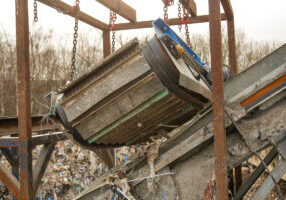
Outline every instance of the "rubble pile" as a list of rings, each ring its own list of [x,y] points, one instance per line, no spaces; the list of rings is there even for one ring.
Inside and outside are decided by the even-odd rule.
[[[75,196],[81,192],[93,181],[104,172],[108,170],[105,164],[101,162],[100,158],[93,152],[88,150],[83,149],[72,142],[73,141],[68,140],[68,141],[59,142],[56,146],[49,163],[44,176],[39,187],[38,192],[35,198],[37,200],[48,200],[71,199]],[[1,182],[0,187],[0,200],[11,200],[14,198],[12,196],[7,189]],[[33,164],[35,164],[40,153],[42,146],[37,146],[33,151]],[[1,164],[8,168],[9,164],[5,157],[1,155]]]
[[[95,153],[89,150],[83,149],[70,140],[58,142],[53,153],[43,178],[39,187],[38,192],[35,198],[37,200],[58,200],[63,199],[68,200],[72,199],[77,195],[86,189],[88,185],[105,172],[110,171],[107,167]],[[166,139],[158,138],[151,138],[150,142],[148,141],[140,145],[133,145],[130,147],[123,147],[115,149],[115,153],[116,159],[115,158],[116,165],[126,165],[136,158],[146,156],[150,150],[151,151],[156,146]],[[0,200],[12,200],[14,199],[5,186],[0,181]],[[33,151],[33,164],[34,166],[40,153],[42,146],[37,146]],[[5,157],[1,154],[0,162],[7,168],[11,168]]]
[[[70,199],[80,193],[93,181],[105,171],[109,171],[105,165],[94,152],[87,150],[81,148],[73,143],[72,141],[68,140],[69,141],[60,142],[57,144],[39,188],[36,198],[40,200],[45,199]],[[39,145],[35,150],[34,157],[35,161],[41,149]]]

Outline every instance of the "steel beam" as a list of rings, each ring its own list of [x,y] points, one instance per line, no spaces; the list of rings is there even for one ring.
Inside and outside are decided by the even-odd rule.
[[[121,0],[97,0],[97,1],[111,10],[115,12],[126,19],[132,22],[136,22],[136,11],[131,7],[125,3]]]
[[[9,192],[11,192],[17,199],[21,199],[22,193],[20,191],[20,185],[18,180],[9,172],[10,170],[5,168],[1,166],[0,167],[0,172],[1,182],[8,188]]]
[[[221,3],[223,8],[228,20],[232,20],[234,16],[233,11],[230,0],[221,0]]]
[[[254,172],[250,175],[242,186],[237,190],[235,195],[233,198],[233,200],[242,200],[243,198],[243,197],[260,176],[263,172],[265,169],[265,167],[263,163],[260,163],[259,166],[256,167]],[[268,165],[269,165],[276,156],[278,154],[276,148],[272,148],[272,149],[264,159],[265,164]]]
[[[11,149],[7,148],[0,148],[0,149],[2,153],[5,157],[11,166],[19,165],[18,164],[18,156],[15,156],[12,151]]]
[[[238,166],[234,168],[235,178],[235,191],[237,192],[241,186],[242,184],[242,165],[238,165]]]
[[[286,161],[283,159],[281,159],[272,171],[272,175],[275,180],[276,183],[274,183],[272,178],[269,174],[268,176],[264,182],[263,182],[259,188],[254,194],[251,198],[251,200],[261,200],[266,198],[267,196],[275,186],[280,180],[286,172]]]
[[[179,0],[182,4],[188,11],[192,16],[197,16],[197,11],[196,2],[195,4],[194,0]]]
[[[75,14],[73,7],[59,0],[36,0],[48,6],[58,10],[72,17],[75,17],[76,12]],[[103,30],[108,30],[109,28],[110,27],[106,24],[92,17],[81,11],[77,14],[79,15],[79,20],[88,24],[96,28]]]
[[[229,58],[229,65],[234,73],[235,74],[237,74],[238,73],[237,64],[236,44],[235,37],[235,31],[234,18],[230,19],[232,20],[227,20],[227,26],[228,36],[228,40]]]
[[[19,161],[20,165],[19,174],[21,193],[20,199],[25,200],[31,200],[32,182],[32,163],[31,128],[31,114],[30,79],[30,73],[29,50],[29,32],[28,9],[28,0],[16,0],[16,36],[17,58],[17,99],[18,117],[19,147]]]
[[[110,31],[108,30],[104,30],[102,34],[103,34],[103,54],[104,58],[111,54],[111,48],[110,44],[111,46],[110,39]]]
[[[60,141],[66,140],[68,139],[65,133],[61,132],[55,132],[57,133],[38,135],[33,135],[32,138],[32,147],[43,144],[47,144]],[[18,147],[19,143],[19,137],[0,137],[0,148],[14,147]]]
[[[151,20],[149,21],[143,21],[132,23],[123,23],[115,24],[114,30],[123,30],[134,29],[149,28],[153,27],[152,23],[153,21]],[[209,22],[209,15],[203,15],[199,16],[195,16],[190,18],[189,17],[188,24],[192,24]],[[181,22],[180,18],[170,18],[172,19],[168,19],[168,25],[172,26],[173,25],[177,25],[181,24]],[[226,16],[225,14],[221,14],[221,20],[226,20]]]
[[[214,129],[214,137],[215,159],[215,167],[216,183],[217,193],[216,198],[220,200],[227,200],[228,198],[227,168],[226,157],[226,135],[225,128],[224,105],[223,83],[222,62],[222,46],[221,25],[220,4],[220,0],[209,0],[210,26],[210,43],[211,59],[212,75],[213,109],[213,113],[214,119],[213,123]]]
[[[18,133],[18,118],[16,117],[1,117],[0,120],[0,136],[5,136]],[[41,123],[43,116],[38,115],[40,116],[33,116],[32,119],[32,131],[35,132],[45,132],[53,130],[56,130],[59,123],[55,125],[50,123],[51,124],[49,124],[45,122]]]
[[[52,143],[50,144],[46,144],[43,146],[33,171],[33,195],[35,195],[39,186],[39,185],[47,167],[52,154],[56,143]]]

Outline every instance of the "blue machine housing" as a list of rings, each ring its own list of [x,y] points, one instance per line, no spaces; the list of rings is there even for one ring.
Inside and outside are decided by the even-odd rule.
[[[163,38],[166,34],[167,35],[171,38],[178,44],[191,56],[201,65],[201,67],[205,68],[205,63],[203,63],[199,57],[184,41],[168,26],[163,20],[159,18],[153,22],[153,26],[157,37],[159,38]]]

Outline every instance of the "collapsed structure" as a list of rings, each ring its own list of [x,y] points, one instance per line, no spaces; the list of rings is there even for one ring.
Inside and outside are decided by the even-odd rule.
[[[117,187],[123,187],[122,183],[129,183],[134,195],[136,199],[201,199],[211,182],[214,169],[214,155],[212,151],[213,125],[213,115],[211,103],[206,97],[211,88],[207,88],[208,82],[203,76],[199,79],[195,79],[195,74],[201,74],[194,65],[189,65],[185,62],[180,62],[181,57],[177,57],[178,68],[185,68],[185,74],[180,74],[180,80],[185,79],[183,87],[194,93],[200,93],[201,97],[199,99],[204,105],[200,110],[184,113],[190,120],[180,125],[171,120],[167,120],[162,116],[158,118],[157,128],[147,126],[156,132],[160,128],[158,124],[162,124],[166,127],[178,127],[170,131],[165,130],[165,136],[169,139],[158,147],[157,158],[150,163],[147,155],[136,159],[127,165],[118,166],[107,175],[103,175],[82,194],[76,199],[103,199],[111,196],[113,192],[110,185],[109,178],[115,176],[118,180]],[[275,51],[232,79],[227,81],[225,85],[224,94],[227,135],[227,162],[229,171],[240,165],[251,156],[271,145],[273,149],[244,185],[235,192],[234,199],[241,199],[263,171],[267,170],[267,166],[276,156],[278,151],[281,158],[277,166],[262,185],[252,199],[264,199],[275,185],[271,178],[273,176],[278,181],[286,171],[286,168],[281,168],[286,158],[284,154],[286,114],[286,90],[286,44]],[[139,127],[137,123],[133,127],[130,121],[126,127],[129,131],[136,130],[135,136],[145,136],[140,129],[146,130],[144,126],[149,124],[143,123]],[[107,141],[117,140],[116,133],[120,138],[124,138],[124,132],[119,131],[118,133],[107,132]],[[171,56],[174,49],[166,47],[162,39],[161,47],[167,51],[166,55]],[[150,117],[158,115],[162,109],[156,109],[148,113]],[[154,182],[153,188],[157,188],[156,192],[147,187],[150,180]],[[176,104],[176,100],[174,99],[165,105],[161,104],[164,108],[168,109],[168,105]],[[156,51],[146,56],[158,58]],[[141,67],[142,65],[135,59],[130,59]],[[120,123],[127,114],[116,121]],[[169,109],[174,114],[170,116],[181,116]],[[125,177],[117,176],[124,171]],[[155,92],[149,99],[157,97]],[[127,61],[123,67],[130,66]],[[213,184],[209,190],[214,192]],[[151,102],[147,98],[144,102]],[[130,195],[127,199],[133,199]],[[164,71],[168,71],[167,66]],[[138,109],[133,107],[133,111]],[[140,123],[140,117],[138,121],[134,121]],[[123,47],[120,51],[127,48]],[[156,89],[155,85],[151,88]],[[178,80],[179,84],[183,82]],[[148,95],[147,91],[144,95]],[[183,113],[180,109],[179,113]]]
[[[31,117],[30,109],[29,44],[28,0],[16,0],[16,12],[18,117],[5,117],[0,119],[1,135],[0,143],[2,152],[10,163],[13,175],[0,166],[1,180],[16,198],[25,200],[32,199],[38,188],[57,141],[66,140],[69,134],[83,146],[93,150],[103,159],[112,170],[98,179],[77,199],[105,198],[111,193],[115,199],[121,196],[127,199],[179,199],[200,199],[205,190],[205,199],[211,199],[215,192],[217,198],[223,200],[228,198],[228,189],[227,170],[230,171],[252,155],[258,156],[262,161],[250,178],[241,187],[239,183],[240,175],[236,173],[235,181],[237,188],[234,199],[240,199],[278,153],[281,157],[280,162],[252,199],[263,199],[285,172],[285,151],[284,147],[285,129],[285,52],[285,45],[231,80],[228,79],[230,73],[226,69],[225,86],[223,90],[223,78],[221,44],[221,20],[227,20],[228,34],[229,60],[230,67],[235,75],[237,70],[235,43],[234,18],[230,0],[214,0],[209,2],[209,15],[197,16],[195,1],[179,0],[179,6],[183,5],[184,15],[174,19],[168,19],[167,8],[173,4],[172,0],[164,1],[164,19],[171,25],[185,25],[187,29],[189,23],[210,22],[211,75],[206,70],[196,54],[173,33],[165,23],[159,23],[156,36],[140,44],[135,40],[108,57],[111,52],[110,39],[110,32],[135,28],[147,28],[152,26],[152,21],[136,22],[136,11],[120,0],[112,1],[96,0],[112,10],[111,24],[107,25],[79,10],[79,0],[73,7],[59,0],[37,0],[75,18],[75,37],[77,33],[79,20],[101,30],[103,34],[103,47],[105,59],[94,69],[73,82],[62,91],[63,98],[56,110],[53,104],[50,120],[52,124],[40,124],[42,116]],[[106,149],[127,145],[138,144],[149,139],[150,135],[162,135],[168,138],[167,142],[155,144],[146,157],[138,157],[130,165],[114,167],[112,151]],[[44,144],[34,168],[31,161],[32,148]],[[257,152],[270,145],[274,147],[263,161]],[[131,22],[115,24],[115,12]],[[75,38],[73,56],[73,71],[75,67],[76,38]],[[161,187],[156,187],[155,177],[160,177]],[[212,139],[214,135],[215,154],[212,150]],[[226,13],[220,13],[220,1]],[[68,133],[60,128],[59,123],[63,124]],[[228,148],[226,148],[225,126],[227,134]],[[215,182],[211,174],[215,167]],[[53,134],[45,134],[51,130]],[[148,191],[146,187],[146,179],[148,183]]]

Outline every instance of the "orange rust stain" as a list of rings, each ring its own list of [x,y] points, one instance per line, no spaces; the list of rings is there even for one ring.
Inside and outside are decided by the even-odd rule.
[[[265,87],[253,95],[242,102],[241,103],[242,106],[245,107],[256,100],[257,99],[269,91],[273,89],[279,85],[286,81],[286,73],[285,75],[281,77],[275,81]]]

